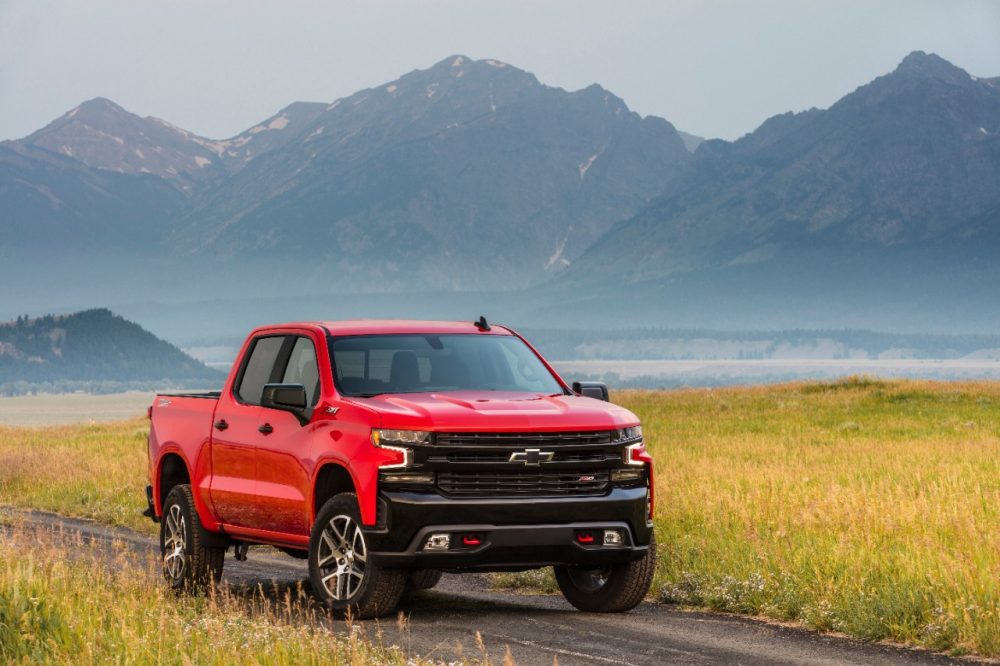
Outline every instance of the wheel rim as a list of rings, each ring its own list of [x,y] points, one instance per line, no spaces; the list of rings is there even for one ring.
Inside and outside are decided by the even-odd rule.
[[[595,592],[604,587],[610,577],[612,570],[610,566],[597,569],[591,569],[569,568],[567,572],[574,585],[581,590],[587,592]]]
[[[187,534],[186,521],[180,506],[175,504],[170,506],[164,521],[166,532],[163,549],[163,562],[164,572],[169,580],[178,581],[183,577],[186,563],[186,550]]]
[[[339,515],[330,520],[321,533],[317,555],[317,565],[321,573],[321,579],[324,589],[331,598],[338,601],[346,601],[356,596],[365,578],[367,567],[367,551],[363,533],[358,523],[349,516]]]

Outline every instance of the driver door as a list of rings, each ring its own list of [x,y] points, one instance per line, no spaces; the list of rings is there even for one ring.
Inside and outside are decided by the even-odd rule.
[[[257,440],[257,493],[261,504],[269,510],[258,518],[258,528],[282,534],[307,535],[310,497],[310,438],[314,436],[314,429],[310,420],[303,424],[299,415],[286,411],[261,407],[259,428],[266,433]],[[310,410],[317,405],[321,392],[316,343],[311,337],[304,335],[288,335],[283,356],[284,361],[277,382],[287,384],[301,384],[305,389]]]

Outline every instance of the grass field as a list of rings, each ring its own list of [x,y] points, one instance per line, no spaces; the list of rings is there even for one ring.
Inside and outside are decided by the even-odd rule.
[[[0,663],[119,664],[266,664],[417,665],[397,648],[381,646],[379,639],[354,630],[339,636],[328,629],[329,617],[314,614],[303,623],[301,604],[273,600],[263,595],[242,596],[222,589],[206,597],[173,595],[160,586],[153,562],[131,562],[124,551],[112,562],[89,559],[68,545],[48,543],[46,535],[14,528],[0,539]]]
[[[149,422],[144,418],[136,418],[128,421],[45,427],[0,427],[0,503],[37,508],[79,517],[91,518],[105,523],[133,527],[152,533],[154,524],[139,514],[144,507],[144,487],[148,483],[146,443]]]
[[[816,629],[838,631],[866,639],[891,639],[945,651],[1000,656],[1000,383],[884,382],[853,378],[835,383],[667,392],[636,391],[616,393],[615,400],[640,414],[657,466],[656,524],[661,557],[653,594],[662,601],[801,622]],[[30,506],[151,530],[152,525],[139,517],[145,480],[145,420],[53,428],[0,428],[0,503]],[[545,576],[511,582],[548,585]]]
[[[636,392],[619,396],[620,402],[640,415],[657,464],[656,524],[661,557],[655,586],[660,600],[801,622],[820,630],[835,630],[866,639],[890,639],[948,651],[1000,655],[1000,384],[961,384],[851,380],[835,383],[668,393]]]

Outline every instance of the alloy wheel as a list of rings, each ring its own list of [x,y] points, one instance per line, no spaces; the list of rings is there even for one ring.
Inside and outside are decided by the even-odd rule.
[[[164,541],[163,562],[164,572],[169,580],[176,581],[181,580],[185,573],[186,559],[187,530],[185,518],[180,505],[174,504],[169,507],[165,520],[166,536]]]
[[[331,519],[321,533],[318,551],[317,565],[321,572],[323,586],[332,599],[339,601],[347,601],[356,596],[361,587],[365,577],[367,568],[367,549],[360,525],[347,515],[338,515]]]

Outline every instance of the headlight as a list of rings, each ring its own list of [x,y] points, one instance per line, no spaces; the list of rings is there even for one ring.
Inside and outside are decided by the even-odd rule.
[[[372,442],[375,446],[396,445],[416,445],[429,444],[431,439],[431,433],[425,431],[407,430],[397,430],[375,429],[372,432]]]
[[[408,467],[413,463],[413,451],[406,445],[416,445],[429,443],[432,435],[426,431],[392,430],[372,429],[371,441],[374,446],[384,450],[391,455],[379,463],[379,468],[386,469]]]
[[[636,440],[642,438],[642,429],[641,425],[637,425],[615,431],[614,438],[616,442],[620,442]]]

